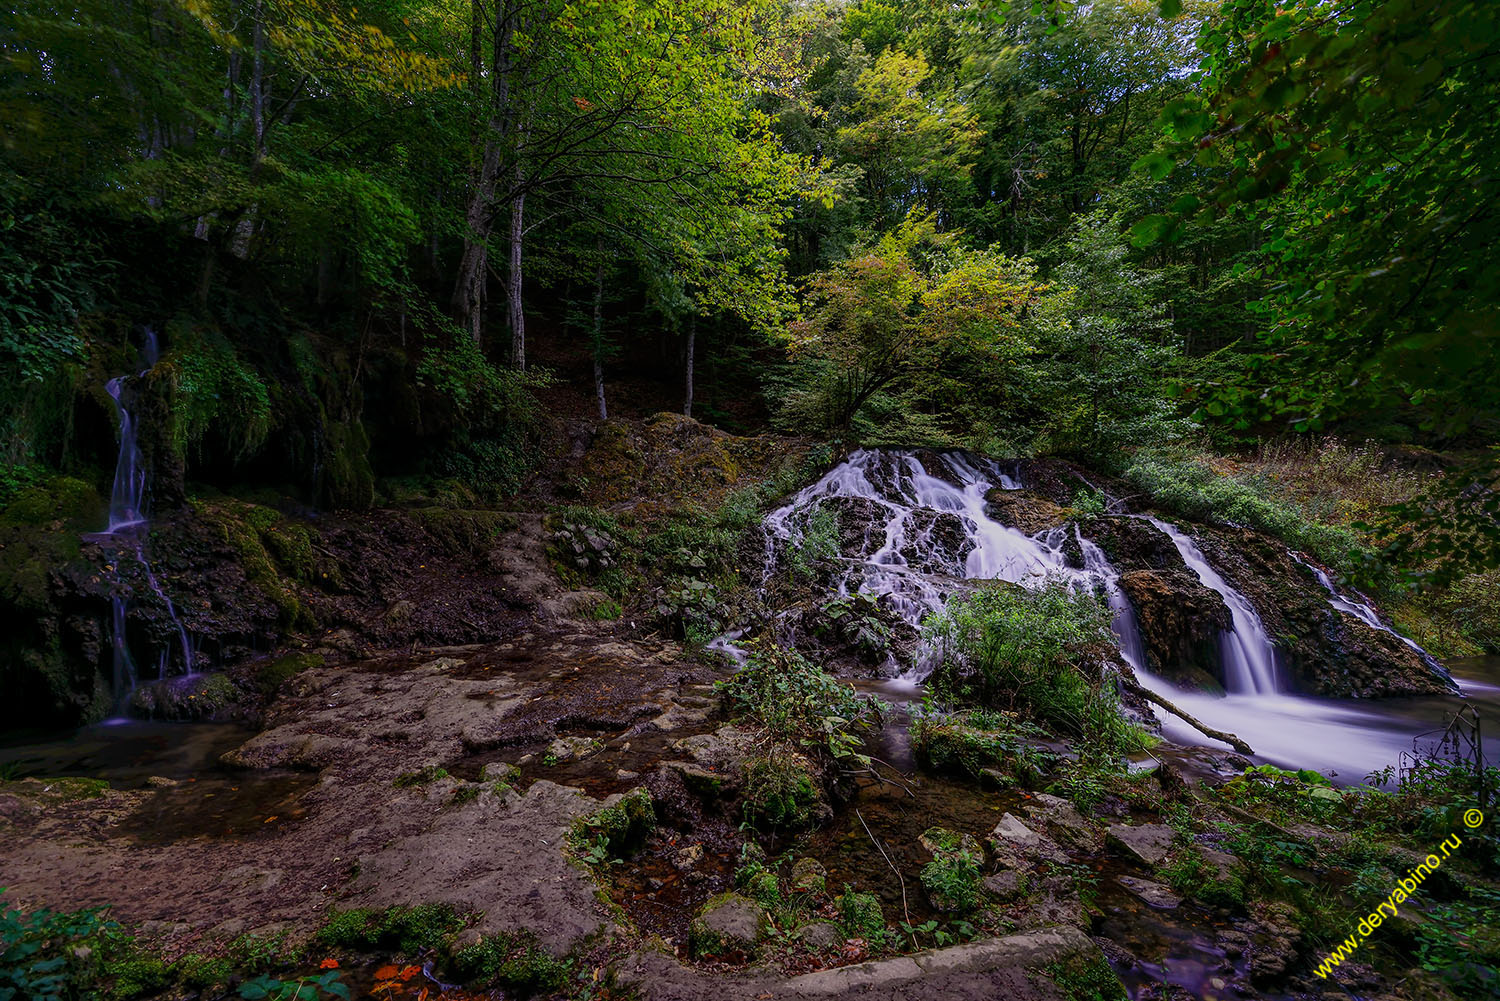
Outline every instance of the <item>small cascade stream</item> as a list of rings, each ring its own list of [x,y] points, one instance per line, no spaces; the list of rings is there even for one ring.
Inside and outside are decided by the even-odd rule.
[[[116,408],[119,422],[120,445],[112,489],[107,528],[92,538],[117,549],[116,564],[126,555],[141,567],[146,584],[165,609],[173,623],[180,646],[182,675],[195,673],[193,646],[174,604],[167,595],[144,551],[149,527],[149,473],[140,447],[136,416],[128,402],[130,381],[139,380],[154,367],[160,355],[155,333],[148,327],[143,334],[142,359],[145,366],[132,376],[116,376],[104,385]],[[143,680],[128,643],[126,626],[130,605],[129,591],[121,586],[112,593],[111,637],[116,715],[124,715],[132,691]],[[165,679],[172,671],[171,651],[162,649],[156,669],[156,677]]]
[[[834,587],[839,596],[866,594],[916,628],[968,580],[1002,580],[1037,588],[1050,576],[1101,592],[1108,601],[1123,660],[1134,669],[1141,683],[1208,724],[1237,734],[1254,746],[1258,758],[1291,767],[1312,767],[1354,782],[1397,759],[1432,722],[1431,710],[1451,700],[1386,700],[1381,704],[1300,696],[1286,691],[1272,639],[1251,601],[1216,571],[1191,536],[1167,521],[1140,515],[1168,538],[1200,581],[1222,597],[1231,614],[1231,627],[1219,637],[1227,696],[1182,690],[1151,673],[1134,607],[1118,585],[1119,575],[1103,551],[1076,526],[1028,534],[991,516],[985,499],[994,489],[1019,490],[1023,485],[996,462],[952,454],[932,457],[904,451],[860,449],[765,519],[765,584],[786,568],[787,553],[808,544],[822,510],[835,512],[843,545]],[[1341,594],[1323,572],[1312,567],[1334,608],[1393,635],[1369,604]],[[1168,738],[1187,745],[1216,743],[1164,710],[1154,709]],[[930,653],[919,650],[909,665],[886,665],[901,684],[918,685],[932,670]],[[739,658],[738,632],[716,640],[714,648]],[[1422,713],[1407,712],[1420,703]]]

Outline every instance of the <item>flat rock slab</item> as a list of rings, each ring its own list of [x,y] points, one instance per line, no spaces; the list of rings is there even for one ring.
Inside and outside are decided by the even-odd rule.
[[[1002,937],[979,940],[961,945],[900,957],[803,975],[786,981],[777,996],[834,996],[868,991],[872,993],[910,981],[954,974],[989,973],[1008,968],[1036,969],[1062,958],[1096,951],[1097,947],[1080,929],[1069,926],[1059,926]]]
[[[1107,827],[1107,839],[1110,845],[1121,850],[1124,854],[1152,867],[1158,864],[1169,854],[1175,837],[1175,830],[1168,825],[1156,824],[1136,825],[1118,824]]]
[[[1180,905],[1182,899],[1168,887],[1156,882],[1129,876],[1118,876],[1118,882],[1133,894],[1151,907],[1159,909],[1173,909]]]

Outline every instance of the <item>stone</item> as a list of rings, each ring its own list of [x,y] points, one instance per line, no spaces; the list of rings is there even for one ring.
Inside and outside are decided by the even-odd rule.
[[[1025,890],[1025,882],[1021,873],[1013,870],[1009,870],[984,878],[982,885],[985,891],[1003,900],[1010,900],[1020,895]]]
[[[1006,812],[989,836],[990,844],[1000,864],[1007,868],[1029,868],[1038,860],[1058,862],[1068,862],[1068,855],[1052,840],[1028,827],[1011,813]]]
[[[549,745],[547,753],[553,757],[557,763],[579,760],[592,756],[603,749],[603,742],[596,738],[574,736],[556,738]]]
[[[808,949],[817,952],[825,952],[842,946],[846,940],[844,932],[836,923],[829,921],[816,921],[802,927],[798,933],[801,940]]]
[[[1175,837],[1175,830],[1168,825],[1156,824],[1135,825],[1117,824],[1108,827],[1106,833],[1109,844],[1128,856],[1149,866],[1156,866],[1168,855]]]
[[[740,894],[731,892],[718,895],[706,902],[690,925],[690,939],[694,955],[699,956],[734,951],[753,952],[769,931],[767,918],[761,905]]]
[[[794,864],[791,871],[792,887],[796,892],[814,894],[822,893],[826,888],[826,869],[820,862],[811,858],[800,858]]]
[[[1219,594],[1203,584],[1191,570],[1184,567],[1167,570],[1135,570],[1120,575],[1119,585],[1135,608],[1146,653],[1154,671],[1175,682],[1196,687],[1212,687],[1222,684],[1220,656],[1218,646],[1220,633],[1231,626],[1230,612]]]
[[[1117,881],[1134,895],[1153,908],[1162,909],[1173,909],[1180,905],[1182,899],[1168,887],[1157,882],[1130,876],[1118,876]]]

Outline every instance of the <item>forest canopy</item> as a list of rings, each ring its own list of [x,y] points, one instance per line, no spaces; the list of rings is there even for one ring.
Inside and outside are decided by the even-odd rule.
[[[1327,433],[1443,452],[1462,473],[1439,503],[1477,554],[1495,549],[1494,444],[1500,423],[1496,263],[1500,38],[1488,5],[1472,0],[1273,4],[1255,0],[1006,4],[688,0],[378,0],[85,0],[75,6],[23,1],[0,31],[0,417],[9,491],[54,471],[102,470],[112,453],[103,379],[133,368],[143,328],[161,336],[166,354],[149,375],[166,478],[277,483],[320,505],[369,506],[381,477],[440,477],[502,495],[526,476],[545,415],[562,401],[600,416],[671,407],[738,431],[771,426],[875,443],[969,447],[1001,455],[1070,454],[1119,470],[1131,450],[1202,438],[1229,449],[1267,436]]]

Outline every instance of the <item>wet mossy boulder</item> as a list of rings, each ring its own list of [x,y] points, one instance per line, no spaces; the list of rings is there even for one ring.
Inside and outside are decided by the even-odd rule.
[[[689,934],[692,953],[697,957],[735,953],[752,955],[770,933],[770,922],[761,904],[738,893],[726,892],[710,898],[691,921]]]
[[[868,938],[880,934],[886,927],[885,917],[878,897],[874,894],[854,891],[846,886],[844,891],[835,901],[841,925],[850,937]]]
[[[1221,689],[1223,681],[1219,644],[1221,632],[1231,627],[1231,615],[1222,597],[1202,583],[1195,573],[1184,566],[1178,569],[1158,570],[1133,570],[1120,575],[1119,585],[1134,607],[1149,667],[1156,673],[1185,687]]]
[[[164,679],[138,688],[131,693],[130,708],[132,714],[150,719],[173,720],[201,720],[221,718],[239,701],[242,692],[225,674],[212,673]]]
[[[746,823],[758,829],[801,829],[813,826],[832,815],[817,776],[817,771],[806,757],[797,753],[781,753],[750,758],[745,764],[743,812]]]
[[[656,828],[657,820],[652,797],[649,791],[643,787],[606,799],[604,807],[594,813],[574,820],[570,837],[575,845],[591,846],[602,840],[607,846],[611,858],[627,858],[639,850]]]

